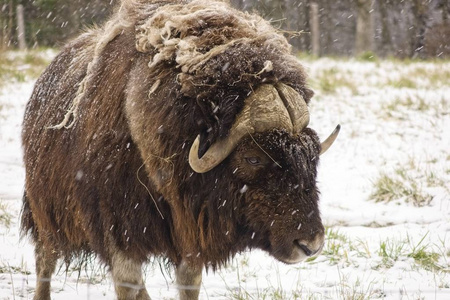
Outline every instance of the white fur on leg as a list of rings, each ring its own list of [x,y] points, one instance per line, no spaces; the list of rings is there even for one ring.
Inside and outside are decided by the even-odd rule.
[[[194,300],[198,299],[202,278],[202,274],[203,266],[197,262],[182,260],[182,262],[177,266],[176,273],[177,284],[179,291],[180,300]]]
[[[149,300],[150,298],[145,288],[142,277],[141,263],[132,260],[127,257],[121,252],[118,252],[113,255],[111,270],[112,275],[118,300]]]

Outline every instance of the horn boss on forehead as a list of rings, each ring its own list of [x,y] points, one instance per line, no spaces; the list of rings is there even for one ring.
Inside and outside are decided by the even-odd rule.
[[[275,128],[284,129],[293,134],[298,134],[306,127],[309,121],[309,115],[306,103],[300,95],[290,87],[284,84],[280,83],[275,85],[263,84],[245,100],[244,107],[237,117],[228,135],[225,139],[217,141],[201,158],[197,155],[200,141],[198,136],[192,146],[189,155],[189,162],[193,170],[199,173],[207,172],[216,166],[221,162],[231,153],[238,143],[244,136],[259,132],[264,132]]]
[[[284,129],[292,134],[297,135],[308,126],[310,116],[306,102],[301,95],[292,88],[285,84],[281,83],[273,85],[263,84],[245,100],[243,110],[239,113],[227,137],[214,143],[204,155],[199,158],[199,152],[200,136],[197,137],[191,147],[189,155],[189,164],[195,172],[202,173],[209,171],[220,163],[229,155],[244,136],[273,129]],[[340,125],[338,125],[331,135],[322,143],[320,155],[328,150],[337,137],[340,129]]]

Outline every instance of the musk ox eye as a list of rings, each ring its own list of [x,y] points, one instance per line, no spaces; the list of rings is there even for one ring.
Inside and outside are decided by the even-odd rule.
[[[246,158],[247,163],[251,165],[260,165],[261,163],[260,158],[258,157],[250,157]]]

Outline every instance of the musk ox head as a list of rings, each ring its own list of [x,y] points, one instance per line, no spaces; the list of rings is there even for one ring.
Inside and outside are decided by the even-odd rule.
[[[257,16],[233,10],[226,3],[193,1],[183,5],[171,5],[158,10],[137,27],[137,50],[148,55],[147,75],[138,72],[135,79],[149,77],[156,78],[135,93],[137,99],[145,90],[150,102],[170,94],[178,99],[176,105],[172,106],[176,113],[165,111],[166,119],[173,113],[180,119],[177,130],[170,129],[158,138],[139,142],[144,156],[173,157],[175,152],[181,159],[167,170],[168,186],[176,187],[178,197],[184,200],[184,205],[193,211],[199,231],[201,253],[208,262],[225,260],[232,254],[247,247],[264,249],[283,262],[294,263],[319,252],[324,243],[324,231],[318,207],[319,194],[316,184],[317,167],[320,154],[327,150],[337,136],[338,129],[321,145],[316,133],[308,127],[309,115],[307,104],[314,93],[306,86],[305,72],[299,62],[290,52],[290,46],[283,35],[276,31],[269,23]],[[145,106],[134,101],[127,111],[133,128],[134,120],[152,118]],[[153,168],[149,167],[149,174],[161,174],[162,165],[156,161]],[[153,127],[135,126],[134,132],[157,130],[159,123]],[[162,193],[171,193],[160,176],[153,181],[160,183]],[[184,138],[190,147],[181,147],[180,138]],[[170,145],[174,139],[179,145]]]

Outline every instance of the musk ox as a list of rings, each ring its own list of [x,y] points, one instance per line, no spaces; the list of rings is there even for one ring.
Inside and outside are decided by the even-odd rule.
[[[162,257],[174,266],[181,299],[197,299],[203,267],[215,270],[240,251],[255,248],[263,249],[282,262],[296,263],[321,251],[324,241],[324,230],[319,211],[316,178],[319,155],[329,147],[336,137],[337,129],[322,145],[316,133],[308,127],[309,115],[307,105],[314,93],[307,87],[304,69],[292,54],[286,38],[259,16],[237,11],[224,2],[200,1],[167,1],[123,0],[108,22],[102,27],[90,29],[64,47],[38,80],[26,109],[23,125],[23,141],[26,178],[21,227],[24,234],[29,234],[35,245],[37,284],[34,300],[50,299],[50,280],[59,258],[69,262],[74,258],[94,254],[110,269],[118,299],[149,299],[141,274],[141,266],[151,257]]]

